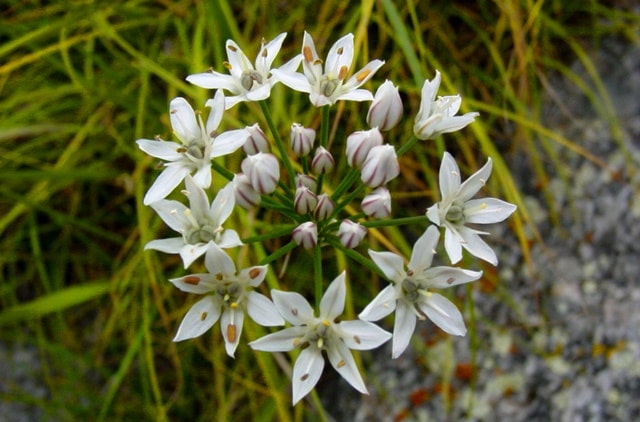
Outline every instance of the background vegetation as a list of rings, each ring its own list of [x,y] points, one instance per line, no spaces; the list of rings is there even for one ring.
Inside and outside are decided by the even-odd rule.
[[[487,156],[493,156],[496,170],[489,191],[520,206],[511,223],[525,258],[536,231],[508,168],[514,157],[525,154],[534,172],[532,187],[546,191],[549,167],[569,181],[571,177],[555,158],[553,144],[559,144],[606,166],[574,140],[566,139],[545,127],[548,80],[554,75],[565,75],[591,100],[600,117],[607,122],[614,138],[621,139],[614,111],[589,56],[604,38],[617,37],[638,44],[638,18],[620,2],[584,1],[421,1],[361,0],[250,2],[180,0],[134,1],[7,1],[0,12],[0,332],[3,347],[36,349],[40,366],[35,375],[48,394],[39,397],[10,382],[0,390],[0,401],[22,403],[49,419],[198,420],[309,420],[324,414],[317,400],[291,408],[287,377],[270,355],[255,353],[242,344],[234,361],[226,357],[217,326],[200,339],[178,344],[170,342],[181,319],[193,301],[165,280],[183,272],[176,257],[142,251],[143,244],[165,232],[163,224],[140,200],[157,173],[154,162],[137,149],[134,140],[159,134],[169,140],[168,102],[177,95],[187,97],[192,104],[203,104],[208,93],[185,82],[185,76],[211,67],[224,72],[224,42],[231,37],[253,58],[261,41],[287,31],[281,61],[299,52],[303,31],[310,31],[322,56],[333,42],[347,32],[355,33],[359,65],[377,57],[387,62],[368,87],[375,89],[386,77],[399,85],[405,96],[406,121],[391,134],[401,142],[408,138],[419,103],[419,90],[425,78],[432,78],[436,68],[443,72],[443,94],[461,92],[464,111],[479,110],[482,118],[460,134],[447,139],[447,147],[464,160],[464,171],[477,169]],[[397,186],[398,210],[422,212],[431,195],[444,140],[428,145],[402,163],[407,186]],[[306,124],[317,122],[305,96],[293,94],[279,87],[272,96],[273,115],[291,116]],[[246,104],[227,112],[223,127],[248,124],[246,113],[260,117],[259,108]],[[333,134],[335,139],[363,126],[363,118]],[[579,60],[588,71],[586,79],[574,73],[569,64]],[[353,105],[339,104],[337,114],[352,110]],[[553,223],[554,205],[551,193],[547,203]],[[402,194],[419,191],[422,199]],[[281,120],[283,133],[291,122]]]

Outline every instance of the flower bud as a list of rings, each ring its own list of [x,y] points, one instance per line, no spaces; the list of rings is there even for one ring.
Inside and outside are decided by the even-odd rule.
[[[313,192],[316,192],[317,188],[317,183],[316,179],[312,176],[311,176],[304,174],[297,174],[295,178],[296,183],[296,187],[304,186],[306,187]]]
[[[296,190],[294,201],[294,207],[295,211],[299,214],[305,214],[314,211],[318,203],[318,199],[315,193],[305,186],[299,186]]]
[[[362,166],[361,173],[361,179],[367,186],[376,187],[383,185],[399,175],[399,163],[393,146],[387,144],[372,148]]]
[[[314,157],[311,164],[311,170],[316,174],[322,174],[331,172],[335,166],[335,162],[333,157],[329,151],[323,147],[318,147],[315,152]]]
[[[293,123],[291,127],[290,137],[291,147],[293,151],[296,155],[301,157],[308,155],[312,148],[314,143],[316,134],[315,130],[309,128],[305,128],[301,125],[297,123]]]
[[[357,131],[348,136],[347,140],[346,155],[347,153],[348,164],[352,167],[360,167],[365,160],[369,152],[372,148],[383,144],[383,138],[378,128],[374,127],[373,129],[366,131]]]
[[[248,177],[242,173],[239,173],[234,175],[232,182],[234,191],[236,204],[237,204],[243,208],[248,209],[258,206],[261,201],[261,197],[259,193],[255,191],[255,190],[251,184]]]
[[[243,147],[244,152],[248,155],[253,155],[259,152],[263,152],[268,153],[270,150],[268,141],[264,133],[257,123],[251,126],[247,126],[246,129],[250,135]]]
[[[311,222],[304,222],[295,228],[292,233],[292,237],[295,242],[299,245],[306,249],[314,248],[317,244],[317,227],[315,223]]]
[[[370,127],[376,127],[382,131],[388,130],[395,126],[401,119],[403,111],[403,104],[397,87],[395,87],[391,81],[387,80],[378,88],[375,94],[373,102],[371,104],[367,117],[367,122]]]
[[[358,223],[346,219],[341,222],[338,233],[338,236],[342,245],[347,248],[350,249],[357,247],[365,237],[367,233],[367,228]]]
[[[367,216],[375,218],[386,218],[390,216],[391,212],[391,198],[388,189],[384,187],[378,187],[364,198],[361,204],[361,209]]]
[[[315,218],[320,221],[327,219],[333,212],[335,208],[335,204],[327,194],[322,194],[317,197],[318,201],[315,211]]]
[[[267,194],[273,192],[276,188],[279,177],[279,166],[277,158],[273,154],[259,152],[259,153],[246,157],[241,164],[242,172],[247,176],[252,187],[260,194]]]

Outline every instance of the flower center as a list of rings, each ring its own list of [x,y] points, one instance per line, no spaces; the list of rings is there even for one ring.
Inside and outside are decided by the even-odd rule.
[[[263,84],[263,78],[261,74],[257,71],[253,70],[249,71],[244,71],[240,78],[242,86],[247,90],[249,90],[253,87],[253,83],[256,82],[259,84]]]
[[[242,287],[236,282],[227,282],[229,283],[220,284],[216,290],[216,291],[223,299],[225,305],[233,308],[237,307],[239,302],[241,301]],[[222,279],[223,275],[218,273],[217,278]]]
[[[204,226],[194,228],[189,232],[187,233],[185,237],[188,243],[192,245],[199,243],[207,243],[210,241],[216,241],[220,231],[220,229],[217,229],[209,225],[202,225]]]
[[[328,79],[324,78],[320,83],[320,93],[327,97],[329,97],[335,92],[338,87],[340,83],[340,81],[336,79]]]
[[[447,211],[446,216],[446,220],[452,223],[464,223],[465,219],[464,212],[464,203],[457,201],[451,205]]]

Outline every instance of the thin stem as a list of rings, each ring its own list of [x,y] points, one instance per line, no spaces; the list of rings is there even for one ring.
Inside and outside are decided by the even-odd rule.
[[[368,228],[380,227],[395,226],[413,224],[426,222],[428,221],[426,215],[421,215],[417,216],[407,217],[402,218],[367,221],[360,224]]]
[[[251,236],[241,240],[244,244],[260,242],[288,235],[290,235],[294,228],[294,225],[288,225],[277,230],[273,229],[270,232],[260,235]]]
[[[322,118],[320,132],[320,146],[327,148],[329,135],[330,117],[330,106],[322,106],[321,109]]]
[[[348,249],[343,246],[338,240],[332,237],[328,237],[324,239],[333,247],[339,250],[345,254],[349,258],[353,260],[362,266],[367,268],[371,270],[382,277],[385,277],[384,273],[376,266],[374,262],[364,256],[353,249]]]
[[[272,254],[266,257],[260,261],[258,265],[266,265],[285,255],[292,250],[297,246],[296,242],[292,240],[287,244],[277,250]]]
[[[405,153],[416,144],[419,140],[415,135],[412,135],[410,139],[403,145],[397,150],[397,156],[401,156]]]
[[[356,181],[359,173],[358,170],[351,168],[346,176],[342,179],[332,195],[332,201],[337,202],[345,191],[350,188],[352,184]]]
[[[283,142],[278,132],[275,124],[272,118],[268,105],[266,101],[263,100],[259,102],[266,121],[272,134],[276,141],[276,145],[289,176],[291,186],[295,186],[295,172],[286,150]],[[288,187],[285,186],[288,195],[289,194]]]
[[[314,276],[315,298],[315,307],[319,316],[320,308],[320,303],[323,291],[322,261],[321,246],[319,242],[314,249],[313,266],[314,264]]]

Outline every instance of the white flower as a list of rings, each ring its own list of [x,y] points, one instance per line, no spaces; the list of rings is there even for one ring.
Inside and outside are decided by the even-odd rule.
[[[391,337],[390,333],[369,322],[356,320],[337,322],[333,321],[343,312],[346,294],[345,276],[343,271],[328,287],[320,302],[320,317],[315,317],[312,308],[303,296],[297,293],[272,290],[272,297],[275,305],[284,319],[293,325],[289,328],[267,335],[248,344],[254,349],[271,352],[282,351],[289,351],[298,346],[302,347],[293,369],[293,405],[311,391],[318,381],[324,368],[323,349],[331,364],[338,373],[358,391],[368,394],[350,350],[368,350],[378,347]]]
[[[170,104],[170,119],[173,130],[180,143],[166,141],[159,139],[153,140],[143,139],[137,140],[138,147],[151,156],[167,161],[165,168],[147,192],[143,200],[145,205],[163,199],[177,187],[187,174],[192,174],[196,184],[203,188],[208,188],[211,183],[211,159],[217,157],[229,154],[243,146],[249,136],[249,132],[245,129],[233,130],[222,133],[215,137],[213,134],[220,124],[224,110],[224,95],[219,91],[213,99],[207,101],[206,106],[211,108],[206,125],[184,98],[178,97],[173,99]]]
[[[384,63],[380,60],[374,60],[370,62],[363,68],[347,79],[350,73],[354,52],[354,40],[353,34],[347,34],[336,42],[330,49],[323,70],[323,62],[317,54],[314,43],[310,35],[305,32],[302,49],[303,74],[287,69],[275,69],[271,72],[284,84],[297,91],[309,93],[311,102],[315,106],[333,105],[337,100],[368,101],[373,99],[372,92],[358,88],[369,80]]]
[[[456,131],[463,128],[475,120],[479,113],[475,112],[470,112],[460,116],[456,116],[461,104],[461,99],[460,95],[442,96],[436,100],[436,95],[440,84],[441,78],[440,72],[436,70],[436,75],[432,81],[425,80],[422,90],[421,104],[418,113],[415,118],[414,128],[414,132],[417,138],[422,140],[433,139],[441,134]]]
[[[369,254],[376,264],[393,283],[381,291],[371,303],[360,313],[359,318],[368,321],[376,321],[396,310],[392,348],[392,357],[397,358],[407,347],[416,325],[416,318],[421,319],[428,318],[447,333],[455,335],[463,335],[467,332],[461,314],[454,304],[442,295],[431,292],[430,289],[437,288],[441,289],[477,280],[483,273],[451,267],[431,267],[433,257],[439,238],[439,232],[435,226],[430,226],[414,245],[408,268],[405,270],[403,257],[390,252],[376,252],[369,249]]]
[[[441,195],[441,201],[428,208],[426,215],[434,224],[445,228],[445,249],[452,263],[458,263],[462,258],[462,247],[475,256],[492,264],[497,265],[498,260],[494,251],[479,237],[488,233],[479,231],[466,226],[465,223],[480,224],[489,224],[503,221],[516,210],[516,206],[501,200],[493,198],[470,199],[486,184],[492,169],[492,162],[490,157],[484,166],[461,184],[460,170],[454,159],[449,153],[445,151],[439,173],[439,180]]]
[[[145,249],[153,249],[168,253],[179,253],[186,268],[215,244],[221,248],[228,248],[238,246],[242,244],[238,235],[234,230],[222,228],[222,224],[226,221],[232,211],[235,204],[234,184],[230,183],[220,190],[210,206],[205,191],[196,184],[191,176],[187,176],[185,180],[186,188],[185,194],[189,197],[190,209],[178,201],[162,199],[151,204],[151,206],[171,229],[181,234],[180,237],[153,240],[145,245]]]
[[[282,33],[265,45],[263,41],[254,66],[234,41],[228,39],[226,46],[228,61],[224,63],[231,75],[219,73],[214,71],[187,76],[186,80],[200,87],[210,89],[225,89],[232,95],[226,98],[225,108],[229,109],[239,102],[246,101],[259,101],[269,97],[272,87],[278,81],[271,75],[271,67],[274,60],[280,50],[287,33]],[[280,68],[284,70],[294,71],[299,65],[301,58],[298,56]]]
[[[176,287],[183,291],[207,296],[194,304],[185,316],[180,325],[173,341],[180,341],[200,336],[216,323],[220,318],[221,328],[227,354],[232,357],[238,345],[242,330],[245,312],[257,323],[264,326],[274,326],[283,325],[284,321],[271,301],[263,295],[252,290],[261,284],[267,272],[267,266],[255,266],[242,270],[237,274],[235,265],[226,253],[214,244],[207,252],[205,259],[205,263],[208,273],[204,274],[194,274],[170,280]]]

